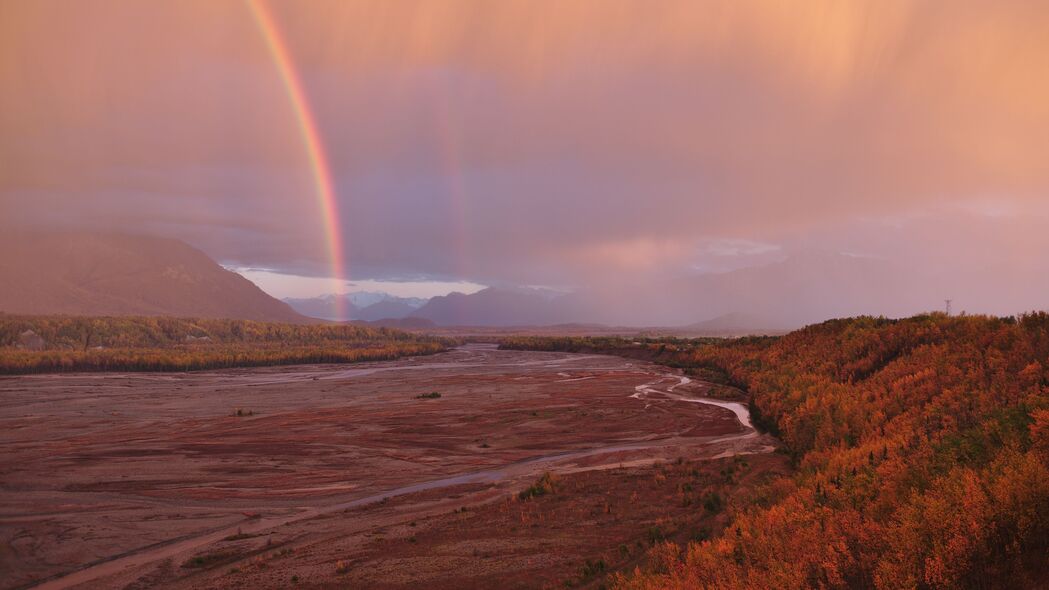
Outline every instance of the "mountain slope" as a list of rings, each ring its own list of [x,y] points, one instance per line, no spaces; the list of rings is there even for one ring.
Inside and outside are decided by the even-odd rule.
[[[283,299],[293,310],[307,317],[338,321],[356,318],[359,311],[358,307],[344,295],[325,295],[325,296],[306,298],[287,298]]]
[[[417,308],[403,301],[394,298],[390,298],[367,306],[359,310],[354,317],[359,320],[372,321],[387,319],[396,319],[403,318],[414,312]]]
[[[526,289],[502,289],[490,287],[469,295],[457,292],[444,296],[435,297],[409,316],[429,319],[438,325],[481,326],[545,325],[569,321],[557,299],[552,299],[537,291]]]
[[[0,236],[0,311],[16,314],[125,315],[155,315],[302,322],[309,321],[237,273],[224,269],[202,252],[178,240],[115,234],[81,233],[22,233]]]
[[[359,291],[345,294],[330,294],[307,298],[286,298],[282,300],[290,305],[295,311],[308,317],[338,321],[351,320],[374,321],[376,320],[405,317],[423,305],[427,300],[411,297],[398,297],[382,292],[373,292]]]

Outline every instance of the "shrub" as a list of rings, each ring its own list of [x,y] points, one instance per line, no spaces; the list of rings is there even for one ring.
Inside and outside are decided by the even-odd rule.
[[[704,500],[704,508],[709,512],[714,513],[721,512],[723,505],[723,501],[719,494],[715,492],[710,492]]]
[[[519,493],[519,498],[523,500],[531,498],[555,493],[559,480],[558,475],[546,472],[531,486]]]

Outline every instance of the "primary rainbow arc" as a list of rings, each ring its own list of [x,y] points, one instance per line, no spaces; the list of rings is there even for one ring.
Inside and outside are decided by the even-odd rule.
[[[326,242],[336,294],[340,293],[345,286],[344,250],[339,221],[339,212],[330,166],[319,131],[300,77],[291,60],[287,42],[284,38],[264,0],[247,0],[256,23],[264,39],[289,98],[304,145],[315,187],[316,196],[321,212]],[[345,320],[342,297],[335,298],[337,316]]]

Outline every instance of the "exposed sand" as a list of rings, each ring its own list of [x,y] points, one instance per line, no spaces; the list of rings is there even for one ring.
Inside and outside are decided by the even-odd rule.
[[[431,357],[361,365],[257,368],[183,374],[118,374],[26,376],[0,379],[0,587],[85,588],[237,586],[236,580],[221,577],[234,563],[270,549],[275,538],[286,551],[327,538],[368,538],[377,530],[449,511],[451,505],[498,502],[548,470],[570,473],[684,457],[696,458],[767,452],[775,442],[746,428],[743,406],[690,403],[705,387],[650,364],[613,357],[496,350],[488,346],[474,346]],[[338,584],[331,567],[302,577],[302,584]],[[247,587],[284,587],[288,579],[262,572]],[[439,399],[415,398],[433,390],[442,393]],[[206,555],[199,568],[181,566]]]

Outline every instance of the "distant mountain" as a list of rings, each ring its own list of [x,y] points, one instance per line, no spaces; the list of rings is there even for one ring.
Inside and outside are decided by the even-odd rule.
[[[364,325],[371,327],[382,327],[406,330],[428,330],[436,327],[435,323],[424,318],[406,317],[404,318],[388,318],[372,321],[358,320],[353,323]]]
[[[5,233],[0,236],[0,311],[17,314],[130,315],[222,318],[296,322],[309,321],[286,304],[270,296],[239,274],[223,268],[202,252],[178,240],[117,234],[71,233]]]
[[[293,308],[298,313],[308,317],[328,320],[339,321],[356,318],[359,310],[346,296],[330,294],[311,298],[286,298],[282,300]]]
[[[283,300],[299,313],[314,318],[333,320],[358,320],[371,321],[389,318],[403,318],[420,307],[428,300],[417,298],[404,298],[381,292],[358,291],[344,294],[330,294],[309,298],[287,298]]]
[[[390,298],[375,303],[361,309],[355,314],[354,318],[366,321],[372,321],[386,319],[395,319],[404,318],[417,310],[418,306],[414,306],[402,300],[394,298]]]
[[[456,293],[435,297],[413,312],[392,297],[355,312],[355,318],[371,320],[403,317],[427,319],[439,326],[510,327],[542,327],[573,322],[606,326],[678,327],[669,329],[698,334],[725,335],[776,333],[832,318],[868,314],[902,317],[938,307],[944,293],[952,292],[950,285],[931,276],[915,277],[899,266],[880,259],[825,252],[801,252],[779,261],[722,273],[697,274],[664,281],[639,281],[624,275],[622,284],[582,290],[566,295],[541,289],[492,287],[470,294]],[[315,315],[299,305],[295,306],[302,312]]]
[[[358,308],[362,309],[378,303],[391,300],[406,304],[414,309],[420,307],[428,300],[424,298],[408,297],[399,297],[386,292],[378,291],[355,291],[345,294],[345,295],[352,304]]]
[[[687,325],[680,328],[681,331],[697,335],[720,336],[764,335],[784,333],[790,331],[781,320],[751,314],[736,312],[731,312],[711,319]]]
[[[560,298],[551,298],[547,292],[530,289],[506,289],[490,287],[469,295],[457,292],[444,296],[435,297],[409,316],[429,319],[439,326],[508,326],[545,325],[561,323],[571,320],[565,308],[559,304]]]

